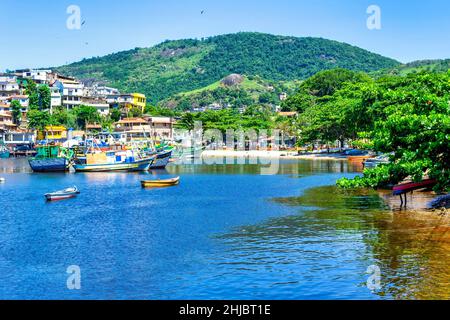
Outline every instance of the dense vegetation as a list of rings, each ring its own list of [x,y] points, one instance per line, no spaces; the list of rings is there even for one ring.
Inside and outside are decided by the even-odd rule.
[[[404,76],[413,73],[425,72],[440,73],[445,72],[450,69],[450,59],[446,59],[444,60],[421,60],[395,66],[391,68],[378,70],[371,73],[375,77],[381,77],[387,75],[400,75]]]
[[[206,87],[188,92],[178,94],[159,103],[160,106],[180,111],[192,110],[198,108],[225,108],[240,109],[256,104],[266,107],[273,106],[281,104],[280,97],[281,94],[290,94],[295,92],[296,87],[300,82],[292,81],[286,82],[268,81],[256,76],[243,76],[241,82],[231,85],[224,84],[224,81],[218,81]]]
[[[257,33],[236,33],[238,34],[223,35],[200,40],[190,40],[167,41],[150,48],[138,48],[101,57],[92,58],[57,68],[56,71],[83,79],[98,79],[127,92],[144,92],[151,103],[155,103],[179,93],[195,90],[208,86],[228,75],[234,73],[250,76],[255,76],[274,81],[283,81],[305,79],[322,70],[337,68],[369,72],[397,66],[398,62],[350,45],[320,38],[302,38],[279,36]]]
[[[375,80],[366,76],[342,70],[334,70],[318,74],[302,84],[297,94],[288,99],[283,107],[300,111],[299,121],[301,130],[300,139],[301,143],[345,141],[350,141],[353,145],[372,149],[379,152],[391,154],[392,163],[373,169],[367,169],[364,173],[364,177],[352,180],[342,179],[337,183],[344,187],[378,187],[397,183],[410,175],[415,180],[420,180],[426,175],[439,181],[437,189],[446,191],[450,186],[450,72],[442,73],[432,73],[428,72],[412,73],[406,76],[387,76]]]

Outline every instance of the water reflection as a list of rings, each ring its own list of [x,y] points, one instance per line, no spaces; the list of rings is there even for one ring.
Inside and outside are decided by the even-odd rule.
[[[359,290],[357,295],[361,297],[368,293],[360,290],[365,286],[365,269],[370,265],[378,265],[382,270],[382,289],[376,293],[380,298],[411,299],[448,299],[450,295],[450,267],[448,263],[450,259],[450,218],[432,213],[416,212],[392,212],[376,191],[342,191],[333,186],[308,189],[302,196],[272,199],[276,203],[299,208],[299,214],[293,216],[274,218],[257,225],[245,226],[219,237],[228,243],[231,253],[238,245],[245,253],[245,257],[239,256],[240,261],[260,263],[263,258],[276,256],[279,263],[298,265],[303,271],[299,281],[307,280],[312,284],[311,289],[322,295],[337,284],[325,283],[317,278],[321,274],[334,275],[335,281],[348,277],[348,268],[352,268],[356,275],[352,280],[354,284],[349,286],[342,285],[343,290]],[[355,267],[355,261],[360,262],[360,268]],[[330,266],[334,266],[337,270],[330,272]],[[344,298],[347,292],[342,292],[340,298]],[[338,270],[346,265],[346,270]]]
[[[192,164],[168,165],[167,172],[174,174],[227,174],[231,175],[236,174],[260,174],[263,167],[268,167],[271,161],[279,162],[276,173],[281,175],[290,174],[303,174],[334,173],[355,172],[359,172],[360,167],[356,164],[340,160],[336,161],[322,160],[295,160],[273,159],[269,160],[265,159],[262,164],[255,164],[255,160],[249,159],[243,159],[245,163],[237,162],[236,159],[234,163],[226,163],[226,159],[220,159],[214,158],[215,164],[210,158],[206,163]]]

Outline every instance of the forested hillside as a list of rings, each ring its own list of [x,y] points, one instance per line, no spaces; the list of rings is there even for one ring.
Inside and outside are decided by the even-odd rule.
[[[135,91],[145,93],[151,103],[155,103],[176,94],[201,88],[212,84],[230,74],[235,73],[250,76],[255,76],[274,81],[284,81],[305,79],[322,70],[341,68],[357,71],[371,72],[382,69],[389,69],[400,64],[396,61],[344,43],[318,38],[299,38],[256,33],[238,33],[197,40],[191,39],[164,42],[151,48],[138,48],[101,57],[87,59],[68,65],[56,68],[57,71],[83,79],[96,79],[127,92]]]

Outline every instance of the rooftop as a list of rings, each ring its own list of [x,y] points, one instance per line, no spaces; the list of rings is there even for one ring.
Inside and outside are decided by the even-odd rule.
[[[117,122],[117,124],[123,124],[136,123],[149,124],[147,123],[149,122],[142,118],[125,118]]]

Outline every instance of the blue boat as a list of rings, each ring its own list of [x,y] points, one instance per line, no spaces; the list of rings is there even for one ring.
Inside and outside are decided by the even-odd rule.
[[[159,152],[156,154],[156,158],[152,165],[151,164],[150,169],[164,169],[167,165],[172,155],[172,150],[168,150],[170,151],[165,151]]]
[[[75,161],[74,168],[76,172],[97,172],[120,171],[147,171],[150,167],[155,159],[155,156],[140,158],[135,158],[134,153],[130,151],[130,153],[109,151],[110,152],[101,152],[89,154],[86,155],[86,159],[82,158]]]
[[[73,156],[73,151],[69,149],[56,146],[39,146],[37,149],[37,153],[36,157],[30,158],[29,161],[30,166],[34,172],[63,172],[69,169],[70,163]]]

